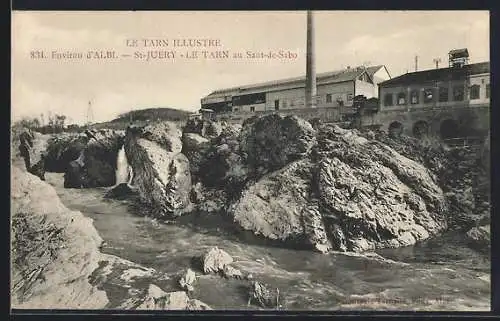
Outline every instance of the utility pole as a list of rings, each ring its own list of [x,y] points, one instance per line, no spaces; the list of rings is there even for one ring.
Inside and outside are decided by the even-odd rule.
[[[311,11],[307,11],[307,37],[306,72],[306,87],[305,91],[306,101],[306,108],[312,108],[316,107],[316,95],[317,91],[316,80],[315,57],[315,53],[314,49],[315,45],[314,36],[314,25],[313,16]]]
[[[418,70],[418,57],[416,54],[415,59],[415,72],[419,71]]]
[[[435,64],[437,70],[439,67],[439,63],[441,62],[441,58],[434,58],[433,61]]]
[[[89,100],[88,105],[86,118],[87,126],[91,126],[90,125],[93,121],[93,115],[92,104],[91,100]]]

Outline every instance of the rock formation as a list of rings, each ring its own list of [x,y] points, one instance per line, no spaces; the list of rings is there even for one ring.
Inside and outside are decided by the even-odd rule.
[[[248,303],[249,305],[253,302],[265,308],[273,308],[278,309],[280,306],[279,299],[280,301],[279,294],[279,290],[277,287],[274,291],[269,285],[256,281],[253,281],[250,288],[249,293],[249,298]]]
[[[56,135],[54,135],[49,139],[46,152],[46,170],[50,172],[65,173],[70,162],[79,158],[79,157],[84,150],[89,140],[91,139],[84,134],[63,133]]]
[[[221,249],[214,247],[209,250],[203,257],[202,260],[203,271],[205,274],[212,273],[218,273],[224,271],[225,266],[233,262],[232,257],[227,253]]]
[[[18,147],[20,155],[24,161],[26,170],[30,173],[37,176],[44,181],[45,177],[45,152],[47,145],[48,136],[32,131],[28,129],[24,129],[19,135],[19,141]]]
[[[483,225],[485,226],[474,227],[467,232],[466,235],[469,242],[472,245],[482,249],[489,249],[491,245],[491,229],[490,225]]]
[[[194,289],[193,285],[196,281],[196,276],[195,272],[188,268],[187,270],[180,279],[179,282],[179,284],[182,290],[183,289],[189,291],[193,291]]]
[[[170,292],[169,293],[165,292],[155,285],[151,284],[148,290],[148,293],[142,304],[136,307],[136,309],[141,310],[212,310],[209,306],[202,302],[198,300],[194,299],[190,299],[186,293],[182,291]]]
[[[259,177],[267,173],[278,169],[293,161],[304,157],[316,143],[315,131],[309,122],[295,116],[290,116],[284,117],[277,115],[271,115],[259,118],[251,118],[246,120],[243,125],[240,136],[240,148],[245,158],[247,164],[254,176]]]
[[[321,252],[327,252],[332,248],[336,250],[363,251],[377,248],[409,245],[439,232],[446,228],[445,212],[447,204],[443,192],[434,180],[434,176],[422,165],[401,155],[378,141],[362,137],[354,130],[344,130],[336,126],[324,126],[316,135],[308,123],[297,121],[289,117],[285,123],[294,125],[283,126],[279,116],[268,116],[261,119],[251,120],[243,125],[241,143],[251,156],[246,158],[251,168],[258,168],[257,173],[271,172],[245,188],[239,199],[230,206],[229,211],[238,225],[245,229],[267,238],[306,244]],[[286,145],[288,137],[295,143]],[[273,145],[272,152],[264,146]],[[293,134],[288,134],[293,127]]]
[[[87,143],[84,148],[80,151],[78,157],[70,161],[65,171],[65,187],[70,188],[85,188],[94,187],[113,186],[116,181],[115,173],[117,164],[116,163],[117,155],[120,148],[123,143],[123,139],[124,133],[120,131],[108,130],[90,130],[85,133],[87,137]]]
[[[89,277],[97,267],[101,257],[98,249],[102,241],[93,226],[91,219],[84,217],[81,213],[68,210],[60,201],[54,189],[34,176],[13,167],[12,172],[11,208],[12,224],[12,263],[11,302],[13,308],[72,309],[84,308],[93,309],[104,308],[108,302],[105,292],[99,290],[89,282]]]
[[[134,176],[132,183],[138,189],[141,199],[151,209],[153,216],[164,217],[175,217],[183,214],[191,209],[190,195],[191,189],[191,177],[188,159],[181,152],[182,145],[180,129],[173,123],[164,122],[142,127],[131,127],[127,129],[125,140],[125,149],[128,161],[133,170]]]

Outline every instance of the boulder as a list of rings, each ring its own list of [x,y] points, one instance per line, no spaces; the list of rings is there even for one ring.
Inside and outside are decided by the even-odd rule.
[[[206,274],[223,272],[225,266],[233,262],[233,258],[227,253],[223,250],[215,247],[209,250],[202,258],[203,272]]]
[[[364,251],[382,247],[395,247],[409,245],[439,232],[446,228],[446,221],[444,213],[446,206],[444,194],[424,166],[401,155],[390,148],[376,141],[371,141],[357,135],[355,131],[334,128],[323,134],[319,141],[316,189],[321,203],[323,216],[327,229],[331,234],[336,250]]]
[[[279,290],[277,287],[274,291],[269,285],[255,281],[253,281],[250,288],[248,304],[254,302],[264,308],[273,308],[277,309],[280,307],[279,300],[280,300],[279,295]]]
[[[267,173],[278,169],[293,161],[297,160],[305,156],[316,142],[315,131],[309,122],[295,116],[288,116],[284,117],[277,114],[263,116],[265,117],[247,119],[244,123],[240,135],[240,149],[244,156],[246,161],[254,176],[259,177]]]
[[[186,272],[184,274],[179,281],[179,284],[182,290],[183,289],[189,291],[193,291],[194,289],[193,285],[196,280],[196,276],[195,272],[188,268]]]
[[[447,227],[445,213],[447,209],[447,203],[443,192],[437,184],[433,175],[422,165],[403,156],[381,143],[358,135],[356,131],[325,125],[318,133],[317,145],[312,148],[309,155],[265,175],[245,188],[238,199],[229,206],[228,211],[239,226],[265,238],[284,241],[290,244],[303,245],[322,253],[327,253],[331,250],[360,252],[377,248],[407,246],[438,233]]]
[[[243,273],[239,270],[229,265],[225,265],[222,272],[224,277],[229,279],[230,278],[240,279],[244,279],[244,277]]]
[[[123,143],[124,132],[120,131],[103,129],[101,130],[88,130],[84,133],[88,139],[87,142],[77,157],[69,161],[65,168],[65,175],[64,186],[68,188],[106,187],[115,185],[116,181],[117,155]],[[77,151],[81,143],[80,138],[68,143],[77,145],[73,150]]]
[[[168,292],[170,293],[165,292],[155,285],[151,284],[149,287],[147,294],[144,300],[136,309],[141,310],[212,310],[209,306],[198,300],[190,299],[184,291]]]
[[[188,158],[190,165],[190,170],[193,176],[193,180],[199,176],[200,170],[200,166],[205,159],[207,151],[210,146],[210,140],[198,134],[194,133],[184,133],[182,137],[182,153]]]
[[[491,245],[491,229],[490,225],[483,225],[485,226],[474,227],[471,229],[466,233],[467,239],[469,243],[475,246],[482,248],[489,248]]]
[[[190,119],[186,124],[183,129],[183,133],[194,133],[206,138],[211,138],[219,136],[221,133],[223,126],[220,122],[208,120],[196,119]]]
[[[192,173],[195,180],[200,182],[209,189],[216,189],[224,191],[230,200],[237,197],[246,183],[248,178],[248,170],[240,151],[238,136],[238,130],[232,126],[226,126],[218,137],[211,139],[208,147],[203,150],[203,154],[200,159],[194,158],[191,156],[190,160],[197,164],[196,167]]]
[[[71,161],[78,159],[86,147],[90,139],[87,135],[83,134],[67,133],[62,133],[57,135],[53,135],[47,142],[46,157],[46,170],[49,172],[65,173],[68,166]]]
[[[137,195],[137,190],[133,187],[129,185],[126,183],[121,183],[107,191],[104,197],[107,198],[116,199],[120,200],[130,198],[128,197],[133,196]]]
[[[134,176],[132,181],[132,185],[137,188],[140,197],[143,202],[148,205],[154,216],[163,217],[174,217],[179,216],[191,210],[191,204],[190,200],[191,190],[191,178],[188,159],[180,152],[180,147],[171,147],[177,146],[175,142],[177,138],[168,138],[168,136],[162,136],[148,126],[149,130],[146,132],[153,132],[157,134],[145,134],[150,138],[159,136],[163,137],[161,143],[144,138],[143,129],[129,128],[125,140],[125,150],[129,164],[133,170]],[[173,141],[166,144],[167,138]]]
[[[330,243],[326,235],[325,230],[318,207],[310,197],[311,191],[312,170],[313,164],[308,160],[301,160],[292,163],[281,169],[265,176],[244,191],[240,199],[231,206],[229,211],[236,223],[244,229],[266,238],[285,241],[305,241],[313,248],[317,248],[321,251],[327,251],[330,247]]]
[[[165,121],[141,127],[136,127],[139,133],[138,137],[146,139],[157,144],[168,152],[172,152],[177,153],[181,152],[182,148],[182,140],[181,142],[182,133],[181,129],[176,123]]]

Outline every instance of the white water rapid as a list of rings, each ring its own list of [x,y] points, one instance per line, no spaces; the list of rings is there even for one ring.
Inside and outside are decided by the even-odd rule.
[[[132,170],[128,163],[128,162],[125,151],[124,146],[122,146],[118,153],[117,159],[116,180],[116,185],[118,185],[124,183],[128,185],[130,182],[132,178]]]

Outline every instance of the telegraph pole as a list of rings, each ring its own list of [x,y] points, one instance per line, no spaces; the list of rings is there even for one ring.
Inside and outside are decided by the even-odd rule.
[[[416,54],[415,59],[415,72],[419,71],[418,70],[418,57]]]
[[[435,64],[437,70],[439,67],[439,63],[441,62],[441,58],[434,58],[433,61]]]
[[[306,108],[312,108],[316,107],[316,94],[317,90],[316,83],[315,55],[314,46],[315,48],[314,33],[314,24],[313,15],[311,11],[307,11],[307,39],[306,70],[306,87],[305,91],[306,97]]]
[[[88,103],[87,113],[86,117],[87,127],[90,126],[90,125],[93,121],[94,115],[93,117],[92,103],[90,99]]]

